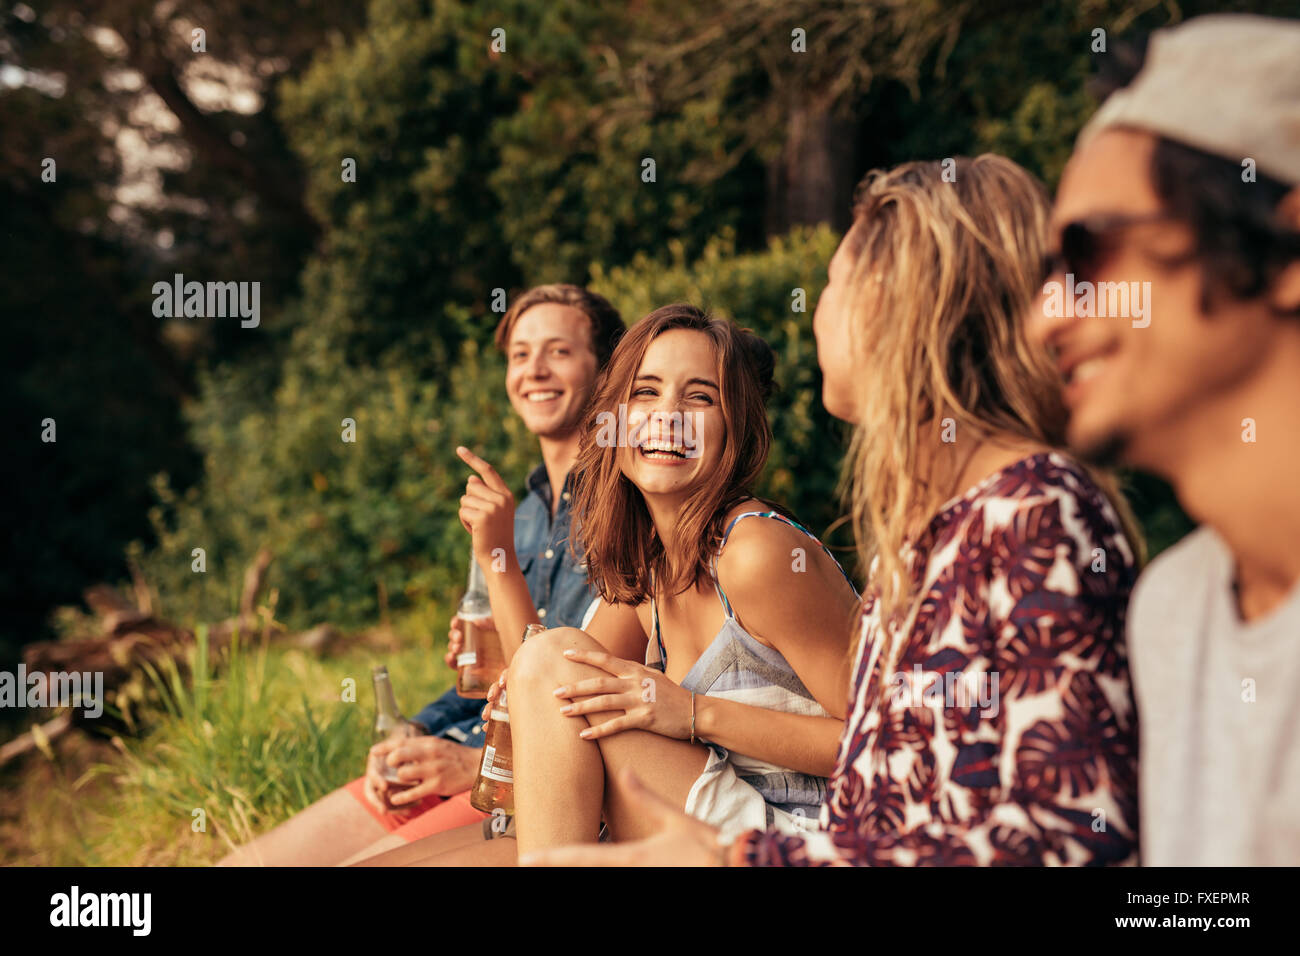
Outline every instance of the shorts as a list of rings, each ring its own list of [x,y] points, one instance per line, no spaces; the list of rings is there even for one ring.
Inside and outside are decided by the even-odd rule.
[[[704,770],[689,791],[684,809],[686,813],[719,829],[723,840],[728,841],[743,832],[753,829],[763,830],[772,829],[789,834],[817,831],[820,827],[817,816],[808,816],[797,810],[793,812],[768,804],[760,792],[739,777],[725,749],[710,744],[710,754]]]
[[[375,807],[365,796],[364,778],[356,778],[345,787],[387,832],[399,835],[408,842],[483,820],[489,816],[469,805],[469,791],[448,797],[430,796],[397,811],[385,812]]]
[[[516,838],[515,816],[498,812],[488,816],[482,821],[483,836],[486,841],[498,838]]]

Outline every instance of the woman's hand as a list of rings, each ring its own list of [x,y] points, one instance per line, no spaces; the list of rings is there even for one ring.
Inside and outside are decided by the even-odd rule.
[[[594,844],[558,848],[528,854],[518,859],[521,866],[725,866],[727,848],[719,842],[719,834],[716,829],[684,813],[644,787],[631,769],[626,768],[617,781],[627,795],[632,808],[638,811],[640,818],[658,826],[657,834],[640,841],[602,845]]]
[[[502,690],[506,688],[509,667],[507,665],[502,671],[497,681],[490,685],[485,695],[485,705],[481,713],[481,717],[485,724],[490,720],[491,711],[495,708],[497,700]]]
[[[560,713],[572,716],[622,710],[622,715],[591,726],[581,732],[583,739],[594,740],[632,729],[646,730],[669,738],[688,739],[691,735],[691,694],[659,672],[638,663],[620,659],[604,652],[570,649],[563,652],[567,659],[599,668],[609,675],[582,680],[556,689],[554,695],[567,701]]]

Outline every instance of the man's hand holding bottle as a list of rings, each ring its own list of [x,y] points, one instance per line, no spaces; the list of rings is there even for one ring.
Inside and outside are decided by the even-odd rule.
[[[387,812],[399,811],[432,795],[446,796],[467,791],[473,786],[478,771],[479,751],[443,738],[426,735],[402,739],[397,738],[375,744],[370,750],[365,781],[365,793],[375,806]],[[384,763],[395,768],[400,782],[394,783],[383,778],[382,769]]]
[[[446,796],[469,790],[475,782],[479,761],[479,750],[438,737],[422,734],[420,727],[413,736],[388,738],[373,745],[368,753],[364,787],[365,794],[372,804],[385,812],[398,812],[430,795]],[[458,614],[451,619],[448,636],[449,649],[444,659],[450,668],[456,669],[458,655],[463,651],[464,637],[461,620]],[[396,769],[397,783],[386,779],[383,774],[385,764]],[[493,626],[489,618],[485,625]]]

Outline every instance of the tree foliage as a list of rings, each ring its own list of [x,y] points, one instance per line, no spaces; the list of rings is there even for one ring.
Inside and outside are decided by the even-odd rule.
[[[778,441],[764,486],[822,531],[831,520],[840,434],[821,412],[807,314],[790,312],[790,289],[804,287],[813,309],[831,233],[786,233],[802,224],[846,226],[853,183],[869,168],[907,160],[1001,151],[1054,185],[1093,103],[1085,88],[1099,28],[1110,51],[1123,37],[1215,9],[1291,14],[1293,3],[1130,0],[921,0],[722,0],[704,5],[673,0],[507,0],[487,6],[464,0],[330,0],[307,7],[285,3],[48,0],[0,5],[0,233],[4,302],[16,329],[0,381],[21,425],[13,464],[24,485],[5,530],[21,554],[1,593],[14,609],[0,653],[39,635],[41,617],[92,581],[124,574],[123,545],[133,537],[150,576],[184,617],[226,610],[241,563],[262,542],[276,549],[285,614],[359,622],[377,609],[380,581],[394,607],[459,576],[463,557],[443,498],[458,488],[460,471],[447,452],[463,433],[520,469],[531,453],[507,430],[490,341],[493,297],[544,281],[593,281],[635,317],[672,298],[694,300],[759,328],[781,352],[784,393],[772,410]],[[262,281],[264,321],[255,331],[226,320],[160,320],[150,312],[150,284],[180,271],[189,278]],[[1183,527],[1159,486],[1146,487],[1139,507],[1165,540]],[[208,579],[192,576],[188,552],[204,545],[214,557]],[[153,525],[145,520],[152,472],[167,472]],[[40,419],[59,419],[58,449],[37,445]],[[358,420],[358,444],[337,441],[342,418]],[[42,158],[58,159],[58,184],[40,181]]]

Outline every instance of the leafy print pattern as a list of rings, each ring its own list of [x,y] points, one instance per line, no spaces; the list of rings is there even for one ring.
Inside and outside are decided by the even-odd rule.
[[[1134,557],[1113,507],[1083,469],[1058,453],[1024,458],[990,477],[940,511],[906,553],[916,597],[897,660],[899,674],[883,674],[888,655],[879,652],[884,628],[869,589],[864,600],[862,629],[850,698],[853,702],[822,812],[824,832],[790,835],[756,830],[743,835],[742,859],[753,865],[1097,865],[1137,862],[1137,749],[1136,720],[1123,637],[1125,612],[1136,573]],[[971,680],[991,694],[961,698],[944,692]]]

